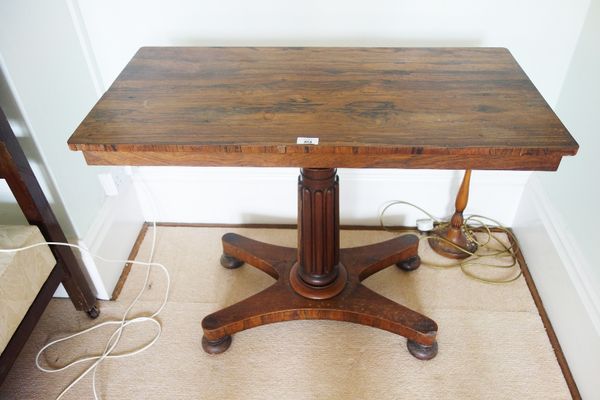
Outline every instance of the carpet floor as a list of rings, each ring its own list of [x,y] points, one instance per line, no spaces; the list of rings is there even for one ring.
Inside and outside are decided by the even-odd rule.
[[[158,227],[155,261],[164,263],[171,273],[172,284],[169,302],[159,317],[164,332],[154,347],[134,357],[106,361],[97,370],[97,390],[102,399],[485,399],[571,399],[569,391],[540,317],[523,276],[511,284],[491,285],[469,279],[458,269],[434,269],[424,264],[444,262],[421,240],[420,249],[423,266],[410,274],[391,266],[365,280],[366,286],[435,320],[439,327],[437,357],[429,361],[418,361],[407,352],[405,339],[385,331],[349,323],[330,321],[295,321],[263,326],[235,334],[229,351],[216,356],[207,355],[201,348],[201,320],[205,315],[245,298],[269,286],[274,281],[269,276],[247,265],[235,270],[224,269],[219,265],[221,235],[229,231],[274,244],[294,246],[297,239],[296,230],[281,229]],[[62,373],[47,374],[37,371],[34,362],[35,354],[44,343],[95,324],[83,313],[75,312],[69,300],[53,299],[0,390],[0,399],[53,399],[86,367],[82,365]],[[113,328],[106,327],[85,338],[51,348],[42,359],[45,364],[59,366],[84,354],[101,352]],[[134,265],[117,301],[102,302],[100,321],[119,318],[143,283],[143,268]],[[156,310],[166,289],[162,272],[155,269],[151,274],[147,290],[133,313],[140,315]],[[342,230],[341,247],[350,247],[382,241],[397,235],[391,232]],[[151,324],[128,327],[118,351],[140,347],[154,335],[155,329]],[[89,375],[62,399],[93,399]],[[138,253],[138,260],[147,260],[152,234],[150,227]]]

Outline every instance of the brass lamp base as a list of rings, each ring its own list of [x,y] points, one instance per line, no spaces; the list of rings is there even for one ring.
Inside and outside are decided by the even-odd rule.
[[[437,253],[445,257],[455,259],[464,259],[470,257],[472,253],[475,253],[478,247],[477,243],[468,239],[464,232],[460,229],[456,230],[450,226],[446,226],[441,228],[437,229],[432,232],[433,236],[437,236],[428,239],[430,247]],[[457,247],[454,246],[448,242],[454,243]],[[462,249],[467,251],[460,250]]]

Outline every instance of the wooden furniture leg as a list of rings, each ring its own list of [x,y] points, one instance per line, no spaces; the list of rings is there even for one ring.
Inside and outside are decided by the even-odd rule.
[[[4,113],[0,109],[0,130],[2,145],[0,149],[0,168],[6,181],[29,224],[38,226],[45,239],[52,242],[68,242],[35,176],[31,167],[12,130]],[[61,282],[65,288],[76,309],[84,311],[92,318],[98,317],[100,312],[97,303],[97,299],[83,267],[76,258],[71,248],[59,246],[51,246],[50,248],[57,262],[64,271],[65,276]]]
[[[468,257],[477,250],[477,244],[466,236],[463,227],[463,212],[466,207],[468,200],[471,170],[466,170],[455,202],[455,212],[451,219],[450,224],[438,229],[434,230],[433,234],[443,240],[435,238],[429,238],[428,241],[433,250],[437,253],[445,257],[456,259],[464,259]],[[467,252],[460,249],[468,250]]]
[[[41,188],[25,155],[12,131],[7,119],[2,110],[0,110],[0,137],[2,144],[0,148],[0,170],[29,224],[38,226],[42,234],[47,241],[58,242],[68,242]],[[50,248],[57,262],[64,271],[64,277],[61,281],[76,309],[86,312],[92,318],[98,317],[99,311],[95,294],[82,266],[70,248],[58,246],[51,246]]]
[[[222,353],[231,345],[231,334],[261,325],[278,322],[303,319],[322,319],[352,322],[375,327],[406,337],[409,351],[418,359],[431,359],[437,354],[437,325],[433,320],[394,302],[372,291],[360,283],[367,277],[393,264],[407,271],[416,269],[421,262],[417,254],[418,238],[414,235],[405,235],[377,244],[345,249],[339,248],[339,209],[338,182],[335,169],[305,169],[301,171],[299,185],[298,249],[265,244],[236,234],[229,233],[223,236],[223,256],[221,260],[224,267],[235,268],[247,263],[263,271],[277,280],[274,284],[261,292],[235,304],[205,317],[202,322],[204,333],[202,343],[205,351],[212,354]]]
[[[64,285],[75,308],[86,312],[90,318],[97,318],[100,313],[94,292],[82,266],[71,249],[65,247],[49,246],[56,260],[56,264],[35,298],[4,350],[0,350],[0,384],[2,383],[26,342],[60,283]],[[13,132],[3,111],[0,108],[0,179],[5,179],[18,204],[29,224],[37,226],[47,242],[67,242],[66,238],[19,143]]]

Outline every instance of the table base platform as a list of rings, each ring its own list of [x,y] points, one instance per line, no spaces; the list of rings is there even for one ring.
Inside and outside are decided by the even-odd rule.
[[[406,337],[409,352],[417,358],[425,360],[433,358],[437,353],[437,326],[434,321],[378,294],[360,283],[371,275],[394,264],[406,271],[414,270],[420,265],[417,236],[408,234],[381,243],[353,248],[340,249],[337,280],[316,290],[327,292],[342,281],[341,290],[331,297],[322,299],[305,297],[292,287],[298,264],[298,249],[273,245],[260,242],[232,233],[223,236],[223,248],[222,265],[227,268],[236,268],[246,263],[261,270],[277,280],[272,286],[242,301],[205,317],[202,322],[204,333],[202,344],[205,351],[211,354],[223,353],[231,345],[231,335],[240,331],[267,324],[292,320],[324,319],[351,322],[375,327]]]

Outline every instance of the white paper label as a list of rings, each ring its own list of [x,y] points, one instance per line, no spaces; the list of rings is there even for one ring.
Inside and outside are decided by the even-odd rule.
[[[297,144],[303,144],[318,145],[319,141],[319,138],[309,137],[298,137],[297,140]]]

